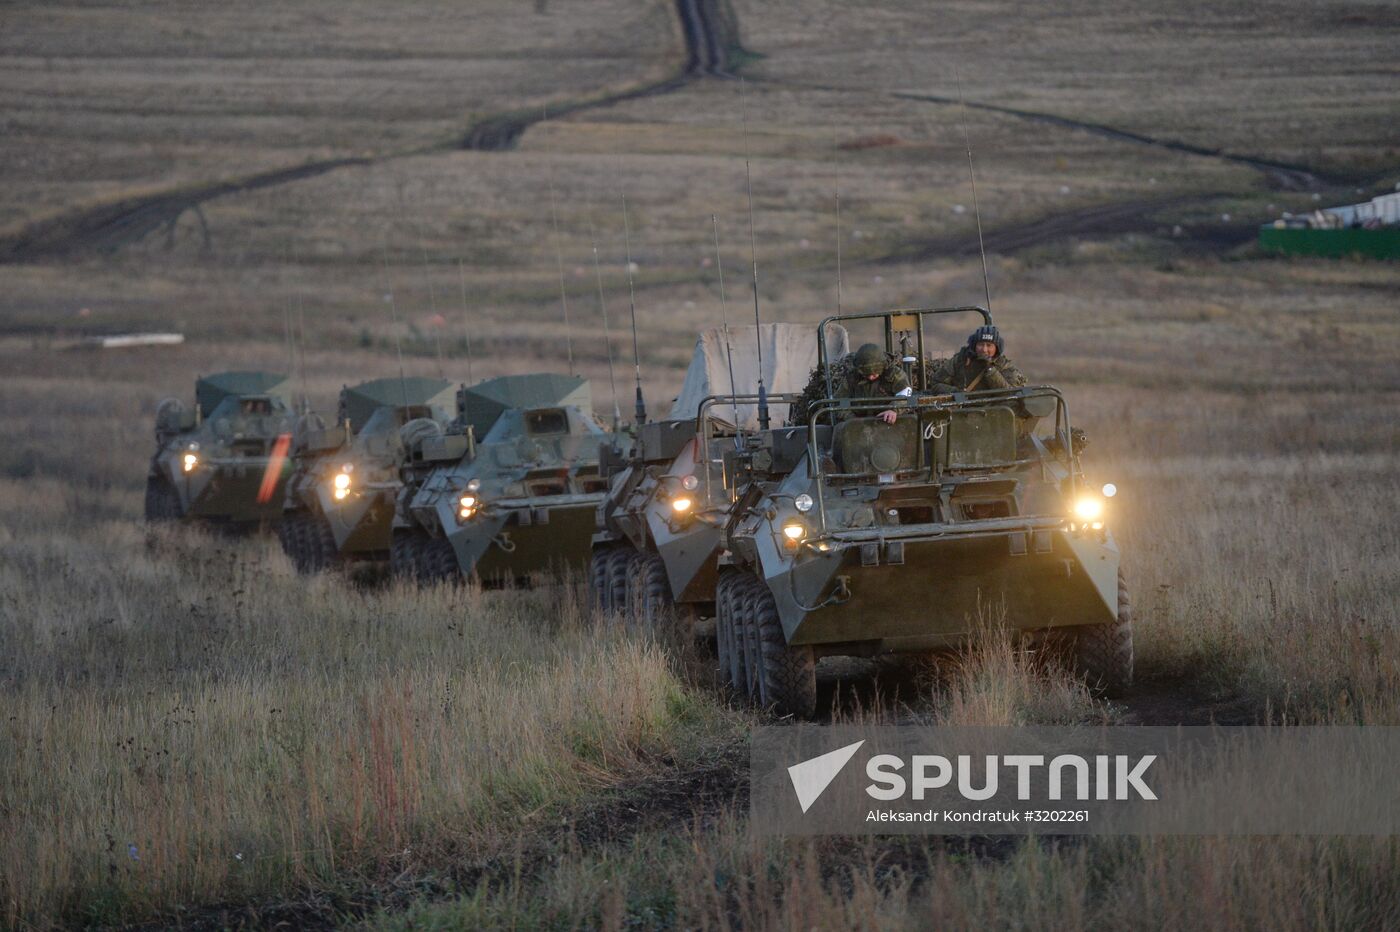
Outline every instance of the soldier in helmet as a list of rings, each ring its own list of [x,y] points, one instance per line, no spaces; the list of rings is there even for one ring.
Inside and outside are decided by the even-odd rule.
[[[981,390],[1014,388],[1027,384],[1026,378],[1004,354],[1004,341],[997,328],[989,324],[980,327],[968,336],[966,345],[951,357],[938,363],[929,374],[934,393],[943,394]]]
[[[867,343],[860,347],[844,361],[844,377],[837,380],[834,385],[834,395],[838,398],[864,399],[893,397],[906,398],[912,396],[912,389],[907,375],[895,358],[873,343]],[[878,417],[886,423],[894,423],[897,413],[891,408],[878,413]]]

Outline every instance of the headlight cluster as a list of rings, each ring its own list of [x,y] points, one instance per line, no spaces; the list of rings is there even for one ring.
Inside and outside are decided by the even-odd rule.
[[[336,501],[342,501],[348,497],[352,481],[351,474],[353,470],[353,464],[343,464],[341,471],[334,476],[332,481],[333,489],[333,496]]]
[[[193,452],[187,452],[183,455],[182,462],[182,468],[185,473],[192,472],[198,464],[198,455]]]
[[[461,520],[468,520],[474,515],[478,507],[478,498],[473,494],[469,492],[460,497],[458,501],[458,518]]]
[[[1100,496],[1090,493],[1083,494],[1073,503],[1072,512],[1076,522],[1069,525],[1070,530],[1101,530],[1105,527],[1104,518],[1106,508],[1105,499],[1114,497],[1117,493],[1117,488],[1113,483],[1103,485]]]
[[[690,511],[693,506],[693,500],[688,497],[682,496],[670,499],[670,506],[673,512],[678,515],[684,514]]]

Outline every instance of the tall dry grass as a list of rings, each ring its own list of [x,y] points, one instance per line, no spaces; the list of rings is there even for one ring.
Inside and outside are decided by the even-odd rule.
[[[685,756],[723,724],[723,715],[686,694],[659,648],[583,618],[577,585],[495,593],[458,588],[357,590],[339,576],[299,580],[267,540],[231,540],[187,530],[149,535],[129,519],[84,522],[83,496],[67,496],[55,482],[6,483],[0,484],[1,537],[0,689],[4,695],[0,743],[0,914],[6,923],[113,922],[196,904],[278,896],[482,854],[586,795]]]

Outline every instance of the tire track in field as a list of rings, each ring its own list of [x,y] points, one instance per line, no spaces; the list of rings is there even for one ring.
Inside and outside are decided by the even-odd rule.
[[[110,253],[141,240],[162,227],[171,232],[185,211],[197,211],[208,248],[209,232],[200,209],[203,204],[224,197],[317,177],[345,167],[365,167],[405,157],[462,150],[502,151],[514,148],[527,128],[545,118],[545,109],[536,107],[489,115],[474,122],[461,136],[436,145],[370,157],[346,157],[306,163],[222,182],[184,187],[73,210],[27,224],[11,235],[0,237],[0,263],[18,263]],[[674,0],[674,8],[684,41],[684,62],[668,77],[615,92],[576,99],[552,106],[547,114],[555,117],[644,97],[670,93],[706,76],[729,76],[730,58],[742,52],[736,19],[723,0]]]

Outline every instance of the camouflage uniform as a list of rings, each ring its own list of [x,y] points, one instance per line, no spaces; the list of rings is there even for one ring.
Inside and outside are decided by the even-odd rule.
[[[864,399],[897,397],[911,388],[907,375],[894,356],[882,353],[884,365],[880,378],[872,381],[860,373],[857,366],[857,352],[846,355],[831,366],[832,384],[832,398]],[[811,406],[828,397],[824,370],[819,366],[814,368],[800,399],[791,406],[788,419],[788,425],[806,426]],[[873,416],[879,412],[873,410],[864,410],[853,416]],[[854,415],[848,413],[834,415],[837,420]]]
[[[1007,357],[999,354],[988,362],[977,356],[970,348],[964,347],[953,356],[934,365],[930,374],[929,383],[936,394],[982,390],[1014,388],[1027,384],[1027,379]]]

